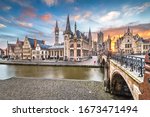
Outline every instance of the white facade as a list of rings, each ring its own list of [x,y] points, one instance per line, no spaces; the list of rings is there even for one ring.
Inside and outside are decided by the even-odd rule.
[[[36,47],[33,51],[32,49],[32,59],[35,60],[43,60],[48,59],[49,55],[49,53],[48,49],[42,49],[38,43]]]

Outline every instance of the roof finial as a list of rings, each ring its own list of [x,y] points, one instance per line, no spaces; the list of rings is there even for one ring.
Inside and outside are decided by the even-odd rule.
[[[77,30],[77,26],[75,21],[75,33]]]
[[[130,29],[128,25],[128,27],[127,32],[130,33]]]

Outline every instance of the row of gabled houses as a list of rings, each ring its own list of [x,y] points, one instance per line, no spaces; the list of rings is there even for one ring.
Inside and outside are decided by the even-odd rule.
[[[7,47],[6,54],[8,57],[8,58],[13,59],[38,59],[36,58],[40,59],[44,59],[48,58],[48,54],[49,55],[47,50],[49,46],[44,44],[46,43],[42,40],[33,39],[26,36],[24,40],[25,41],[19,41],[21,40],[17,39],[16,44],[13,44],[7,43]]]
[[[64,48],[63,44],[56,45],[50,46],[51,45],[46,45],[44,40],[33,39],[26,36],[24,40],[25,41],[19,41],[21,40],[17,39],[16,44],[13,44],[7,43],[6,57],[7,55],[9,59],[14,59],[19,60],[23,59],[24,60],[42,60],[55,58],[59,59],[63,59],[63,52]]]

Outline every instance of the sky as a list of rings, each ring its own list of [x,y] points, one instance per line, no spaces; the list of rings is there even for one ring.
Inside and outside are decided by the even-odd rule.
[[[57,19],[60,30],[60,42],[63,42],[63,31],[65,30],[67,15],[69,14],[70,18],[71,26],[72,31],[74,31],[74,26],[75,20],[77,23],[77,29],[83,32],[88,32],[90,28],[93,33],[93,38],[96,38],[96,33],[103,30],[105,38],[109,35],[113,38],[117,38],[120,34],[121,36],[126,31],[128,26],[130,27],[134,34],[138,33],[138,34],[146,39],[150,38],[150,0],[0,0],[0,48],[6,48],[7,41],[10,43],[15,43],[17,39],[24,40],[25,36],[41,40],[45,40],[47,44],[53,44],[55,39],[54,30]]]

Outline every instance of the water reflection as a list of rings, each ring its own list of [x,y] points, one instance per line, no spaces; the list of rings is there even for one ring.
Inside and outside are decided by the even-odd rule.
[[[45,78],[51,78],[68,79],[86,80],[103,81],[103,69],[101,68],[93,68],[75,67],[60,67],[42,66],[31,66],[13,65],[0,65],[1,72],[0,73],[0,79],[6,79],[14,76],[19,77],[28,77]]]

